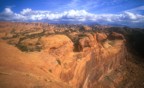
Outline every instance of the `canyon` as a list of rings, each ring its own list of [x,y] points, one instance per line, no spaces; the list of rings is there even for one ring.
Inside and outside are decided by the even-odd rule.
[[[96,25],[92,26],[80,25],[53,24],[41,23],[31,23],[9,22],[0,22],[0,88],[143,88],[144,86],[144,45],[144,29],[133,28],[123,27],[116,27]]]

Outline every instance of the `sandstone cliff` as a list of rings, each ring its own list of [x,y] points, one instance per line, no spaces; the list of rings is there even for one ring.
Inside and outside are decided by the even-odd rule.
[[[41,23],[37,24],[16,23],[18,28],[14,29],[16,30],[10,29],[7,31],[1,29],[0,51],[0,87],[5,88],[10,88],[8,87],[15,88],[143,88],[144,84],[143,85],[144,80],[142,79],[144,74],[143,68],[138,65],[134,63],[132,58],[135,58],[128,51],[125,45],[126,41],[125,37],[121,34],[117,32],[109,32],[89,31],[93,29],[85,26],[83,31],[80,29],[81,27],[74,26],[74,28],[79,29],[77,31],[70,26],[63,29],[64,26],[44,25],[44,27]],[[23,25],[28,31],[24,30],[17,31]],[[40,28],[36,30],[27,29],[31,27],[34,28]],[[5,32],[11,36],[3,34]],[[5,23],[2,25],[9,24],[10,23]],[[15,23],[9,25],[16,25]],[[65,31],[69,29],[70,31]]]

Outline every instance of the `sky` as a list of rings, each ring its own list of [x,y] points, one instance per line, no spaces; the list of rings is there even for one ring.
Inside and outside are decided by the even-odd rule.
[[[89,24],[94,24],[113,25],[119,25],[133,27],[140,27],[144,28],[144,0],[0,0],[0,21],[4,21],[21,22],[39,22],[58,23],[63,23],[82,24],[84,23]]]

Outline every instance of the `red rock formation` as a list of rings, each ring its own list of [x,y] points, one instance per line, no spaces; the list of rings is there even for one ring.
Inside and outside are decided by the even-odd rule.
[[[107,39],[107,35],[104,33],[98,33],[97,31],[96,35],[97,41],[101,42],[102,41],[106,39]]]
[[[0,88],[10,88],[8,87],[14,88],[18,87],[19,88],[120,88],[118,87],[125,88],[132,88],[132,83],[136,83],[136,78],[135,81],[130,81],[129,71],[126,70],[130,68],[134,69],[139,68],[141,71],[138,70],[138,75],[139,74],[143,76],[144,73],[142,68],[137,67],[137,65],[134,65],[127,61],[130,57],[125,45],[125,39],[123,35],[115,32],[110,33],[112,34],[101,32],[91,32],[89,31],[85,32],[74,31],[80,28],[77,26],[72,27],[70,26],[67,27],[63,26],[45,25],[38,23],[33,23],[29,24],[25,23],[5,23],[0,25],[4,25],[3,28],[7,29],[6,25],[17,25],[19,29],[15,28],[16,32],[6,31],[1,28],[0,29],[2,33],[0,36],[4,39],[0,41],[0,50],[3,52],[0,52]],[[9,38],[5,38],[3,33],[8,32],[11,36]],[[28,51],[21,51],[21,47],[25,49],[26,46]],[[41,47],[40,51],[36,51],[37,46]],[[74,51],[74,48],[78,48],[79,51]],[[136,74],[132,72],[132,76],[139,77],[134,75]],[[69,28],[74,30],[71,31],[67,31]],[[19,34],[17,36],[13,37],[15,34]],[[23,27],[27,29],[21,30]],[[33,52],[29,51],[33,48]],[[74,46],[76,43],[78,47]],[[12,43],[14,45],[8,45]],[[11,30],[13,29],[7,28]],[[90,28],[85,28],[88,29]]]
[[[109,39],[125,39],[123,35],[115,32],[112,32],[109,37]]]
[[[92,28],[88,26],[83,26],[83,30],[85,31],[89,31],[93,29]]]
[[[80,38],[78,42],[79,42],[78,45],[79,51],[83,51],[85,47],[86,48],[90,48],[96,46],[97,40],[96,39],[96,35],[95,34],[93,35],[89,33],[85,33],[82,38]]]

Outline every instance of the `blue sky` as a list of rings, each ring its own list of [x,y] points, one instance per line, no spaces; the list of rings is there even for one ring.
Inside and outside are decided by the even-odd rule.
[[[57,23],[57,22],[61,23],[62,22],[68,22],[76,24],[79,23],[84,23],[88,22],[90,23],[109,24],[113,24],[124,25],[134,27],[144,27],[144,0],[0,0],[0,20],[3,21],[11,21],[30,22],[53,22]]]

